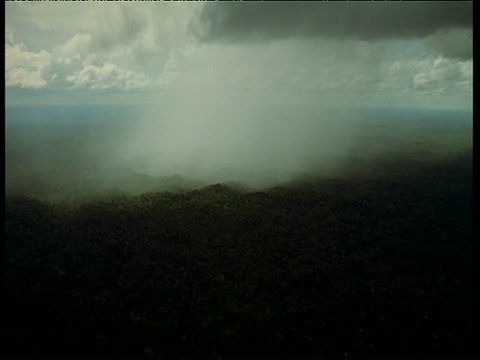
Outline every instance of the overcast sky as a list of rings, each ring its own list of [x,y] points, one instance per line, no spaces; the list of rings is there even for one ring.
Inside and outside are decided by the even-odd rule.
[[[223,3],[98,2],[5,2],[6,86],[7,104],[66,104],[113,103],[126,104],[155,103],[173,100],[206,101],[271,104],[309,104],[467,108],[472,106],[473,67],[472,52],[472,2],[388,2]]]

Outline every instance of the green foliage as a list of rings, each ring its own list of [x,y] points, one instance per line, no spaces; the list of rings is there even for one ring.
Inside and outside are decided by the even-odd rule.
[[[255,355],[260,356],[358,353],[362,354],[463,353],[473,350],[472,338],[471,181],[471,156],[437,164],[402,164],[364,175],[306,184],[294,183],[259,192],[242,192],[220,184],[184,193],[147,193],[130,197],[119,195],[100,198],[76,205],[46,204],[34,199],[6,197],[6,294],[7,304],[5,353],[27,355],[117,355],[144,356],[146,348],[149,356]]]

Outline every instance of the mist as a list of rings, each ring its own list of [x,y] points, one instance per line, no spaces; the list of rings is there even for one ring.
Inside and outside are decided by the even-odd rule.
[[[6,192],[51,199],[83,198],[105,194],[137,194],[149,191],[185,191],[217,183],[224,183],[255,191],[290,182],[360,175],[380,160],[392,164],[399,158],[430,161],[471,149],[472,93],[471,4],[433,2],[426,4],[247,4],[240,6],[226,4],[148,5],[122,3],[112,8],[92,3],[84,6],[55,8],[63,15],[51,19],[51,9],[39,4],[34,7],[8,3],[6,25]],[[63,33],[47,25],[54,20]]]
[[[138,121],[130,132],[133,136],[119,150],[127,161],[133,157],[140,159],[144,166],[142,170],[154,174],[176,173],[208,182],[237,181],[257,186],[273,182],[284,181],[302,172],[319,171],[328,171],[341,164],[333,164],[330,160],[345,155],[355,132],[355,118],[353,112],[323,108],[292,106],[269,106],[252,103],[232,102],[224,102],[212,99],[197,99],[186,99],[180,104],[169,105],[153,110]]]
[[[252,191],[297,181],[313,182],[328,178],[337,178],[354,171],[357,177],[367,172],[376,161],[396,162],[400,159],[432,161],[453,156],[472,149],[471,114],[467,111],[452,111],[318,106],[247,103],[240,101],[221,101],[199,96],[191,96],[180,101],[170,98],[151,106],[74,106],[6,107],[6,193],[40,198],[55,201],[76,200],[111,194],[138,194],[149,191],[184,191],[201,188],[211,184],[222,183]]]
[[[449,354],[458,358],[476,353],[473,326],[472,266],[473,34],[472,2],[453,1],[405,2],[298,2],[10,1],[5,3],[5,242],[6,254],[5,299],[8,309],[3,353],[27,356],[129,357],[155,359],[245,357],[355,358]]]

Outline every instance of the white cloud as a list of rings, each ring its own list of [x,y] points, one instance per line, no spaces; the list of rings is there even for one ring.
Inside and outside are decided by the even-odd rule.
[[[101,11],[94,15],[95,24],[92,33],[94,33],[93,41],[93,45],[96,50],[104,51],[117,46],[124,46],[135,42],[139,38],[141,37],[147,24],[146,19],[137,11],[128,9],[125,7],[114,6],[108,11]]]
[[[47,83],[38,72],[34,71],[30,71],[24,68],[15,68],[8,71],[7,72],[6,86],[16,86],[24,88],[33,88],[37,89],[45,86]]]
[[[434,94],[443,93],[451,93],[459,91],[466,91],[471,90],[473,71],[473,65],[471,60],[463,62],[451,61],[440,56],[429,65],[429,66],[419,70],[412,80],[415,88],[421,91],[428,91]]]
[[[88,64],[85,65],[82,69],[67,77],[67,81],[71,82],[76,87],[87,87],[95,90],[99,89],[101,90],[113,88],[127,89],[127,90],[143,88],[149,85],[149,79],[144,76],[137,74],[130,70],[122,68],[120,68],[114,64],[107,63],[100,67]]]
[[[288,40],[273,42],[259,46],[251,45],[193,44],[173,51],[160,78],[161,85],[168,85],[168,89],[181,89],[225,96],[230,93],[229,98],[248,98],[256,101],[288,103],[361,104],[371,101],[377,104],[383,101],[400,104],[409,101],[418,106],[426,104],[429,96],[439,105],[454,99],[470,97],[472,90],[472,62],[442,57],[429,57],[419,58],[417,52],[413,51],[417,45],[408,41],[366,43],[352,41],[316,40],[306,41]]]
[[[133,6],[124,3],[112,4],[71,4],[67,6],[56,4],[26,6],[19,4],[8,3],[6,7],[6,41],[8,69],[6,86],[39,87],[71,87],[72,85],[86,87],[90,84],[97,89],[115,88],[119,90],[131,90],[153,85],[153,80],[158,77],[168,56],[169,45],[175,43],[174,38],[178,38],[178,25],[183,15],[177,11],[158,11],[166,6]],[[38,65],[36,60],[45,58],[45,54],[49,54],[49,63]],[[29,56],[35,62],[28,64],[19,58],[20,53],[24,58]],[[13,39],[14,30],[19,32],[17,42]],[[115,70],[108,70],[111,65],[115,65]],[[102,79],[106,80],[106,84],[99,84]],[[117,80],[112,80],[114,76],[118,76]],[[56,25],[44,27],[45,24]],[[91,69],[101,69],[96,72]],[[105,77],[106,72],[111,75]]]
[[[5,66],[6,86],[17,86],[27,88],[40,88],[46,86],[47,83],[43,76],[43,72],[50,64],[52,60],[51,54],[43,50],[39,52],[31,52],[22,44],[6,45],[5,62]]]
[[[388,37],[372,41],[323,37],[282,39],[261,44],[241,43],[200,43],[189,37],[187,30],[192,16],[202,8],[199,4],[131,3],[106,4],[89,2],[89,6],[36,5],[32,7],[12,4],[6,4],[6,86],[65,89],[107,89],[124,92],[143,89],[189,93],[222,94],[222,99],[249,99],[260,102],[266,101],[318,103],[364,101],[387,98],[400,102],[402,98],[416,100],[417,95],[435,97],[440,103],[448,97],[469,97],[472,92],[472,62],[468,57],[472,42],[468,29],[442,30],[422,38],[398,40]]]
[[[45,50],[41,50],[37,52],[30,51],[23,43],[16,44],[12,34],[12,29],[8,28],[8,41],[6,47],[6,87],[39,88],[47,87],[54,88],[76,88],[83,87],[98,90],[115,88],[125,90],[141,89],[152,85],[152,81],[144,74],[135,72],[125,67],[122,67],[110,62],[105,62],[101,57],[91,53],[91,46],[92,36],[87,33],[77,34],[65,42],[53,48],[51,53]]]
[[[92,37],[89,33],[79,33],[74,36],[64,43],[57,47],[56,51],[58,55],[66,58],[77,57],[81,56],[81,54],[88,54]]]
[[[6,46],[13,45],[14,43],[14,37],[13,28],[7,24],[5,24],[5,42]]]

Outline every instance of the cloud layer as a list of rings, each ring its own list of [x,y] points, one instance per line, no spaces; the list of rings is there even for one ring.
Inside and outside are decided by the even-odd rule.
[[[32,88],[75,89],[80,88],[93,90],[112,89],[124,90],[151,89],[161,82],[159,78],[162,74],[163,68],[170,55],[177,32],[185,33],[179,23],[179,10],[164,11],[158,7],[146,6],[133,6],[134,4],[119,3],[108,7],[103,4],[77,4],[68,7],[52,5],[57,11],[49,12],[46,7],[36,4],[29,6],[19,3],[8,3],[7,7],[6,26],[6,87]],[[48,27],[49,19],[60,10],[62,20],[69,19],[71,24],[58,23],[57,18],[51,20],[60,27],[56,29]],[[162,6],[164,10],[170,6]]]
[[[323,103],[339,102],[420,105],[449,104],[468,107],[471,102],[473,65],[472,54],[472,2],[359,2],[197,3],[151,3],[121,2],[113,4],[90,2],[71,4],[55,4],[8,2],[6,6],[6,85],[9,90],[30,89],[38,91],[57,91],[60,97],[80,91],[98,95],[116,92],[123,95],[122,103],[130,101],[135,93],[149,93],[154,98],[169,92],[177,94],[222,94],[222,98],[260,102]]]
[[[205,5],[198,17],[191,22],[190,31],[203,41],[212,42],[246,42],[298,38],[326,37],[340,39],[376,40],[383,39],[401,39],[422,38],[445,30],[458,28],[472,31],[472,2],[439,2],[429,1],[427,2],[282,2],[277,3],[263,2],[255,2],[244,4],[230,4],[222,2]],[[457,55],[447,52],[446,55]]]
[[[429,1],[427,2],[409,2],[405,3],[395,2],[354,2],[350,3],[340,2],[304,2],[300,3],[286,2],[278,3],[262,2],[233,5],[221,2],[204,6],[198,20],[204,27],[204,33],[199,35],[207,39],[261,36],[275,38],[306,36],[345,37],[363,39],[423,37],[443,28],[453,27],[472,28],[472,2],[439,2]]]

